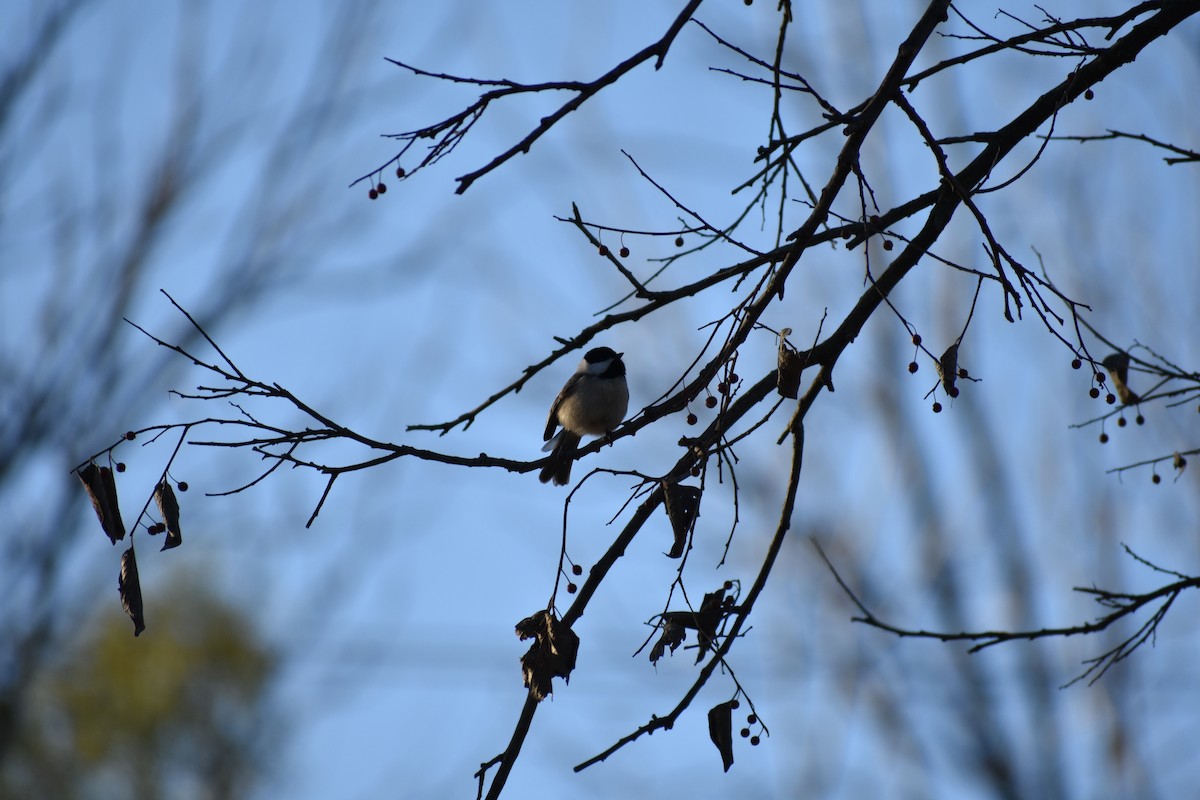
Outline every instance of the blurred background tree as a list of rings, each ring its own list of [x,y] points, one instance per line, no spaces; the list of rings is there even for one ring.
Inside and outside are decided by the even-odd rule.
[[[302,54],[283,48],[271,28],[291,12],[286,3],[244,9],[197,3],[148,14],[103,0],[5,3],[0,22],[12,43],[0,62],[0,374],[0,577],[7,599],[0,607],[0,767],[11,797],[245,797],[256,777],[267,777],[280,748],[249,747],[275,719],[264,692],[275,672],[271,648],[250,635],[250,622],[231,607],[247,601],[240,575],[215,567],[192,599],[165,591],[162,577],[149,581],[148,592],[172,597],[179,607],[150,613],[155,630],[138,643],[118,642],[111,614],[92,632],[83,626],[94,607],[113,608],[118,553],[97,552],[95,517],[71,472],[82,442],[90,447],[161,407],[180,364],[167,352],[149,352],[123,319],[152,317],[157,287],[170,285],[220,330],[316,291],[335,266],[352,278],[363,255],[344,243],[363,228],[343,205],[321,202],[323,173],[291,170],[317,150],[328,164],[350,156],[346,134],[370,100],[370,89],[345,84],[359,57],[352,46],[373,24],[375,3],[351,1],[290,29]],[[215,527],[192,509],[193,531]],[[268,190],[284,172],[290,175],[286,191]],[[83,564],[98,558],[112,566],[98,573]],[[204,536],[189,542],[203,565]],[[287,515],[267,510],[260,517],[276,524]],[[193,334],[165,320],[186,341]],[[256,592],[260,611],[270,594]]]
[[[75,638],[44,663],[27,691],[26,724],[19,728],[0,775],[2,796],[98,800],[102,798],[228,800],[245,797],[270,774],[281,729],[278,709],[272,707],[269,691],[275,659],[243,613],[215,596],[203,582],[177,579],[163,595],[158,634],[141,641],[129,636],[128,618],[110,605],[77,629]]]

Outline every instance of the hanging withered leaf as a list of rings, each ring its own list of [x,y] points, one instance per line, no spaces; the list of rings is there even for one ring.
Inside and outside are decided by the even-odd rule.
[[[724,588],[706,594],[696,615],[699,645],[695,664],[699,664],[710,648],[714,645],[717,629],[725,615],[728,604],[726,600],[732,603],[733,597],[726,598]]]
[[[784,329],[781,334],[779,345],[777,368],[777,390],[782,397],[793,399],[798,398],[801,374],[804,366],[799,355],[787,342],[785,336],[790,333],[790,329]]]
[[[1112,381],[1113,388],[1118,397],[1124,405],[1131,405],[1139,402],[1140,397],[1127,386],[1130,358],[1127,353],[1118,352],[1106,356],[1101,363],[1106,369]]]
[[[125,532],[121,517],[113,473],[109,467],[101,467],[92,462],[77,472],[88,493],[100,522],[105,533],[113,544],[124,537]]]
[[[145,628],[143,612],[143,603],[134,549],[132,546],[122,554],[118,582],[118,589],[124,611],[129,615],[134,625],[134,636],[138,636]]]
[[[686,640],[686,630],[685,626],[675,621],[665,619],[660,625],[661,636],[651,649],[649,656],[650,661],[654,664],[663,656],[668,647],[672,654]]]
[[[949,396],[955,397],[959,394],[955,385],[958,375],[957,354],[960,346],[956,343],[949,346],[940,358],[937,367],[943,388]]]
[[[1186,467],[1187,462],[1184,456],[1179,452],[1174,452],[1173,467],[1181,474]]]
[[[163,551],[179,546],[182,542],[179,515],[179,505],[170,483],[165,478],[155,487],[154,498],[166,527],[167,536],[162,549]]]
[[[699,487],[684,485],[664,480],[662,484],[664,495],[664,506],[672,527],[674,538],[672,549],[666,554],[671,558],[680,558],[684,553],[688,536],[692,529],[698,516],[698,509],[702,493]]]
[[[668,626],[673,625],[697,630],[698,636],[698,651],[696,661],[698,665],[712,646],[719,626],[729,609],[727,602],[733,603],[733,597],[725,598],[725,588],[705,595],[698,610],[694,611],[668,611],[661,616],[665,639]],[[679,641],[683,640],[684,634],[672,632],[672,636],[678,635]],[[672,653],[676,647],[671,647]]]
[[[733,749],[732,720],[733,700],[712,707],[708,713],[708,722],[710,738],[719,751],[722,759],[724,771],[728,772],[734,762]]]
[[[551,678],[560,677],[569,683],[569,676],[575,666],[579,643],[579,638],[572,630],[547,611],[541,610],[519,622],[516,626],[516,633],[521,640],[535,639],[528,652],[521,657],[524,684],[539,702],[552,692]]]

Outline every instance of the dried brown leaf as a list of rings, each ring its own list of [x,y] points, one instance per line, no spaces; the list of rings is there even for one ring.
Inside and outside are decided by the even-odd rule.
[[[135,638],[145,629],[143,611],[143,602],[134,549],[132,546],[122,554],[119,573],[118,588],[123,608],[133,622]]]
[[[670,558],[680,558],[685,550],[688,535],[692,529],[698,516],[698,509],[702,493],[699,487],[663,481],[662,485],[664,493],[664,506],[672,527],[674,538],[672,548],[667,554]]]
[[[728,772],[734,762],[733,749],[732,720],[733,700],[712,707],[708,713],[708,722],[710,738],[719,751],[722,759],[724,771]]]
[[[937,366],[942,385],[947,394],[952,397],[956,395],[955,384],[958,377],[958,370],[957,357],[959,345],[956,343],[949,346],[940,358]]]
[[[1118,352],[1106,356],[1101,362],[1110,376],[1115,393],[1124,405],[1131,405],[1139,402],[1140,397],[1130,389],[1127,382],[1130,357],[1125,352]]]
[[[110,467],[101,467],[92,462],[77,472],[87,492],[104,531],[114,545],[125,536],[124,526],[121,518],[114,476]]]
[[[665,653],[668,647],[672,654],[686,640],[686,627],[675,621],[665,619],[660,626],[661,636],[651,649],[649,658],[652,663],[656,663]]]
[[[516,633],[520,639],[536,639],[521,661],[524,684],[539,702],[552,692],[551,678],[560,677],[569,682],[569,676],[575,666],[579,643],[579,638],[571,629],[547,611],[541,610],[519,622],[516,626]]]
[[[155,487],[154,498],[166,527],[167,535],[162,548],[163,551],[179,546],[182,542],[180,523],[180,511],[178,501],[170,484],[165,478]]]
[[[787,398],[794,399],[798,398],[801,374],[804,366],[800,357],[796,351],[786,346],[785,341],[781,339],[779,349],[777,369],[777,390],[780,395]]]

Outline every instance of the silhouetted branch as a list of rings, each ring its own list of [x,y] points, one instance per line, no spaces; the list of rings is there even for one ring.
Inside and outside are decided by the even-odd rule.
[[[1158,571],[1181,577],[1150,592],[1135,594],[1123,593],[1091,587],[1075,587],[1075,591],[1091,595],[1096,602],[1112,611],[1090,622],[1067,626],[1022,630],[997,630],[948,632],[903,627],[883,621],[862,602],[843,579],[817,540],[813,539],[813,545],[843,591],[859,610],[862,615],[851,617],[852,621],[871,626],[903,638],[921,638],[947,642],[964,641],[974,643],[968,652],[974,653],[999,644],[1020,640],[1029,641],[1047,638],[1094,634],[1105,630],[1118,621],[1150,605],[1159,603],[1152,616],[1132,634],[1109,650],[1084,662],[1090,665],[1085,671],[1065,685],[1070,685],[1090,677],[1089,683],[1093,683],[1105,674],[1111,666],[1123,660],[1152,636],[1174,601],[1183,591],[1200,587],[1200,577],[1187,576],[1155,566],[1134,553],[1126,545],[1125,550],[1139,562]]]
[[[1109,129],[1105,135],[1082,135],[1076,136],[1060,135],[1049,137],[1056,140],[1067,141],[1087,142],[1113,140],[1124,138],[1148,143],[1157,148],[1178,154],[1179,158],[1167,156],[1163,158],[1165,164],[1172,165],[1200,161],[1200,155],[1197,151],[1185,148],[1155,139],[1144,134],[1134,134]]]
[[[391,136],[407,143],[402,151],[380,167],[352,182],[351,186],[380,175],[382,170],[399,163],[404,153],[418,140],[431,139],[435,142],[414,169],[405,170],[404,178],[436,162],[453,150],[482,116],[491,102],[514,95],[552,91],[571,91],[576,95],[550,114],[542,118],[530,133],[482,167],[457,178],[456,194],[462,194],[478,179],[499,167],[517,154],[528,153],[534,143],[567,115],[581,107],[585,102],[645,62],[654,60],[656,70],[661,67],[670,48],[679,32],[700,6],[702,0],[689,0],[662,37],[591,82],[549,82],[537,84],[521,84],[510,81],[467,78],[431,73],[391,59],[392,63],[418,74],[452,82],[495,87],[482,95],[470,106],[441,122],[413,131]]]

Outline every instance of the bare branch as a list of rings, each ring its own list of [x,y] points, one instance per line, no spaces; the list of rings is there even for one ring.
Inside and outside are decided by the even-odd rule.
[[[560,121],[602,90],[615,83],[638,66],[653,59],[656,70],[661,67],[675,38],[699,7],[703,0],[689,0],[660,39],[642,49],[591,82],[552,82],[537,84],[519,84],[511,81],[464,78],[426,72],[397,61],[392,62],[415,73],[460,83],[497,87],[484,94],[465,110],[437,124],[411,132],[391,135],[407,143],[401,153],[371,172],[355,180],[350,186],[372,179],[393,164],[398,164],[403,153],[419,139],[434,139],[435,143],[416,168],[407,171],[405,177],[437,161],[453,150],[482,116],[492,101],[518,94],[564,90],[576,92],[574,96],[555,111],[540,120],[538,125],[520,141],[498,155],[484,166],[457,178],[456,194],[462,194],[478,179],[499,167],[518,154],[528,153],[534,143]]]

